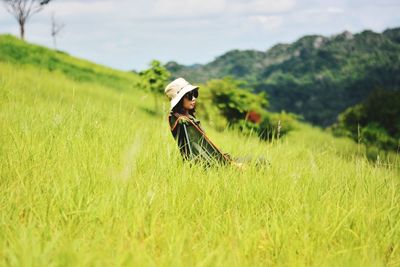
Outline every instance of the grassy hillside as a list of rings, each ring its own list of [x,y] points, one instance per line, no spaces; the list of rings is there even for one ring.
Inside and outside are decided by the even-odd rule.
[[[55,72],[62,73],[66,76],[76,81],[94,83],[125,91],[133,88],[132,79],[133,75],[132,73],[117,71],[107,67],[95,64],[85,60],[74,58],[64,52],[51,50],[41,46],[29,44],[11,35],[0,35],[0,62],[8,62],[19,66],[24,65],[29,65]]]
[[[375,89],[400,89],[400,41],[400,28],[387,29],[382,33],[376,33],[368,30],[355,34],[347,32],[328,37],[317,35],[305,36],[290,44],[278,44],[265,52],[252,50],[242,51],[236,50],[230,51],[207,64],[188,67],[171,62],[166,65],[174,77],[183,76],[194,82],[203,82],[213,78],[220,78],[228,75],[248,81],[255,91],[263,91],[267,93],[273,111],[284,110],[302,115],[308,121],[318,125],[327,126],[333,123],[336,119],[338,114],[347,108],[362,101]]]
[[[146,111],[152,106],[152,100],[137,88],[126,90],[126,85],[135,84],[136,77],[97,66],[92,81],[81,81],[59,69],[50,70],[41,64],[7,62],[0,62],[0,254],[0,266],[133,266],[266,266],[395,266],[400,264],[400,189],[398,159],[370,164],[362,155],[363,148],[346,139],[336,139],[325,133],[302,124],[286,138],[270,143],[260,142],[256,137],[244,136],[232,131],[217,132],[205,124],[210,137],[226,151],[236,156],[263,156],[271,162],[271,166],[256,167],[251,161],[243,171],[228,167],[206,171],[196,166],[191,167],[182,163],[177,147],[169,132],[166,117],[157,117]],[[122,82],[111,85],[110,76],[120,77]],[[73,65],[79,65],[83,62],[63,55]]]

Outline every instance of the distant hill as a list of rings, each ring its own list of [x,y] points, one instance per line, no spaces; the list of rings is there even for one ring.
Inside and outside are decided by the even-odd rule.
[[[166,66],[174,77],[182,76],[195,83],[201,83],[214,78],[221,78],[225,76],[233,76],[234,78],[246,80],[256,92],[266,91],[273,111],[285,110],[303,115],[306,120],[318,125],[327,126],[334,122],[338,114],[348,107],[360,102],[368,96],[370,92],[377,88],[390,89],[400,89],[400,28],[387,29],[382,33],[377,33],[367,30],[357,34],[353,34],[347,31],[340,34],[328,37],[317,35],[305,36],[291,44],[277,44],[266,52],[251,50],[232,50],[205,65],[184,66],[174,62],[168,62]]]

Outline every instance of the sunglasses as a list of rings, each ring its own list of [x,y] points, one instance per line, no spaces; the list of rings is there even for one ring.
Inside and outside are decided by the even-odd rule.
[[[187,99],[191,101],[192,100],[194,99],[192,98],[198,98],[199,94],[198,89],[195,89],[189,92],[184,95]]]

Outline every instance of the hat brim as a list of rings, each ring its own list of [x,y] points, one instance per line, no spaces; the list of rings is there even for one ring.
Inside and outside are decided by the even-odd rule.
[[[171,100],[171,104],[170,109],[171,110],[176,106],[185,94],[195,89],[199,89],[199,86],[190,85],[190,84],[182,88],[176,96]]]

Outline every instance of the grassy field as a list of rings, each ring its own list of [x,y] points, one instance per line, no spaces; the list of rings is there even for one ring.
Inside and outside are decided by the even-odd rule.
[[[400,266],[400,180],[399,161],[369,163],[362,154],[364,148],[344,139],[337,139],[319,130],[306,125],[299,125],[298,129],[285,138],[271,143],[260,142],[257,138],[244,136],[232,131],[217,132],[204,122],[208,134],[224,151],[236,156],[263,156],[271,162],[271,166],[257,167],[251,161],[243,172],[231,167],[207,170],[183,164],[167,124],[166,114],[157,116],[148,111],[153,105],[152,98],[134,86],[138,80],[134,74],[121,73],[96,66],[100,70],[89,80],[81,80],[62,71],[57,71],[33,64],[19,64],[5,59],[0,66],[0,266],[274,266]],[[75,65],[78,60],[68,59]]]

